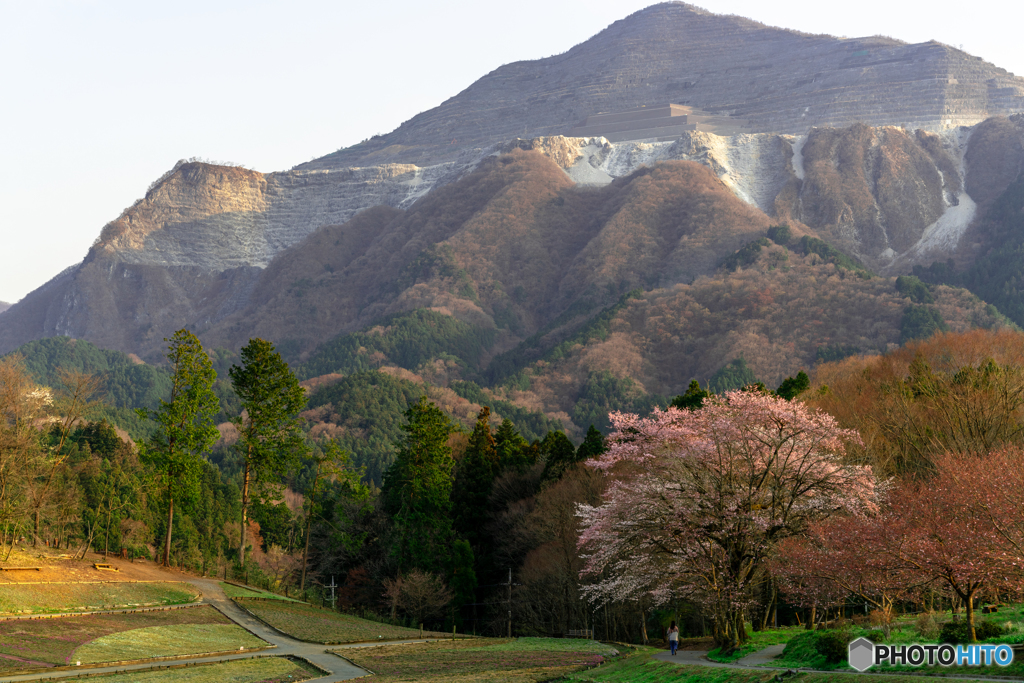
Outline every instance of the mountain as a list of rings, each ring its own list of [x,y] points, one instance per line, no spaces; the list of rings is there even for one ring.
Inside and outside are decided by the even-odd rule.
[[[612,408],[644,409],[739,362],[768,385],[837,354],[876,352],[937,329],[1012,325],[987,303],[997,302],[1017,324],[1024,324],[1014,284],[1007,289],[987,276],[994,271],[1024,281],[1024,255],[1017,218],[1024,145],[1024,81],[945,45],[803,35],[674,3],[637,12],[561,56],[503,66],[435,109],[416,116],[392,133],[286,171],[266,174],[235,167],[181,161],[152,184],[146,195],[104,228],[84,259],[15,304],[0,317],[0,354],[37,339],[65,335],[160,363],[165,339],[182,326],[197,332],[209,347],[236,351],[252,335],[271,339],[308,379],[392,369],[460,397],[460,406],[502,402],[504,414],[522,413],[540,434],[551,419],[577,431]]]
[[[858,122],[873,126],[904,126],[911,129],[944,130],[1024,110],[1024,80],[955,48],[932,41],[912,45],[881,36],[845,39],[774,28],[741,17],[716,15],[685,3],[661,3],[632,14],[561,55],[503,65],[437,107],[414,117],[395,130],[299,167],[324,169],[392,162],[432,164],[472,147],[483,148],[502,140],[567,134],[592,114],[675,103],[729,117],[747,132],[807,133],[812,127],[846,127]]]
[[[723,137],[700,131],[685,132],[673,141],[611,143],[599,138],[546,138],[512,141],[473,158],[427,168],[390,166],[329,171],[295,171],[271,174],[198,163],[181,163],[104,231],[83,262],[26,296],[6,314],[0,328],[0,353],[40,337],[67,335],[155,360],[166,336],[184,326],[207,332],[227,346],[249,333],[270,334],[284,319],[292,322],[284,337],[306,349],[339,333],[357,330],[378,316],[419,307],[422,298],[416,289],[401,297],[381,292],[401,285],[395,278],[419,252],[446,240],[459,249],[460,235],[479,234],[481,225],[502,226],[504,221],[475,221],[468,232],[459,232],[488,201],[535,181],[541,194],[522,193],[525,209],[513,213],[520,224],[536,215],[538,224],[524,230],[519,254],[506,254],[503,270],[515,269],[524,257],[551,264],[548,243],[561,227],[545,223],[553,213],[540,211],[539,196],[552,197],[575,184],[579,196],[604,196],[655,162],[695,161],[709,168],[722,186],[760,216],[758,226],[782,221],[835,245],[881,272],[906,273],[913,267],[953,258],[965,266],[991,246],[992,237],[969,229],[1016,177],[1024,161],[1024,117],[1017,115],[939,134],[888,127],[818,128],[803,136],[766,134]],[[686,282],[708,271],[713,260],[740,246],[725,230],[721,243],[671,273],[643,274],[651,282]],[[345,301],[312,303],[318,291],[296,308],[289,291],[302,293],[328,276],[346,280]],[[551,299],[519,306],[540,327]],[[333,255],[309,265],[289,252],[311,238],[304,250]],[[517,158],[503,175],[494,155]],[[585,247],[574,238],[554,241],[560,248]],[[473,240],[501,242],[504,233],[496,232]],[[448,202],[462,207],[461,213],[443,213]],[[503,283],[520,276],[503,272],[497,279]],[[522,151],[533,151],[537,161],[526,163]]]
[[[11,304],[4,302],[0,301],[0,313],[2,313],[11,307]]]

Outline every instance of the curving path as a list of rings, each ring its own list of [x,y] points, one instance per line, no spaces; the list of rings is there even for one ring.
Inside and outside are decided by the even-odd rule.
[[[196,578],[189,581],[203,592],[203,602],[212,606],[234,622],[276,647],[273,653],[276,657],[290,655],[304,658],[323,669],[332,672],[329,676],[314,679],[320,683],[331,683],[366,676],[368,672],[352,664],[340,656],[332,654],[326,650],[324,645],[300,641],[273,628],[249,614],[226,596],[217,580]]]

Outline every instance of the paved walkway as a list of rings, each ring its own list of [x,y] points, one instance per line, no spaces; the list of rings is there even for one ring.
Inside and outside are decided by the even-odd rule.
[[[762,666],[770,663],[785,651],[786,643],[769,646],[762,650],[750,654],[739,659],[736,664],[751,666]]]

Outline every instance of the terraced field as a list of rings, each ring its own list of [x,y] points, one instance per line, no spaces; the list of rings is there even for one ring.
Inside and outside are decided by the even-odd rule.
[[[0,614],[36,614],[87,611],[102,609],[181,604],[193,602],[199,598],[198,590],[189,584],[180,582],[99,582],[89,583],[0,584]]]
[[[619,653],[613,648],[593,641],[538,638],[521,638],[514,640],[489,640],[485,643],[475,640],[409,644],[344,650],[344,656],[357,665],[374,672],[373,683],[396,683],[400,681],[463,683],[531,683],[558,679],[569,674],[594,667]]]
[[[221,587],[228,598],[260,598],[270,600],[280,600],[290,602],[301,602],[301,601],[258,589],[240,586],[224,582],[220,582]]]
[[[268,657],[248,660],[237,660],[219,664],[151,671],[138,671],[129,673],[95,677],[91,679],[99,683],[292,683],[322,675],[298,662],[279,657]]]
[[[266,643],[237,626],[210,606],[183,609],[119,614],[94,615],[32,620],[9,620],[0,622],[0,672],[39,667],[69,666],[78,662],[87,663],[202,653],[263,647]]]
[[[281,601],[249,601],[241,600],[239,604],[270,625],[300,640],[328,644],[337,644],[378,640],[398,640],[420,637],[419,630],[388,625],[298,603]],[[450,633],[426,632],[422,634],[427,637],[451,637]]]

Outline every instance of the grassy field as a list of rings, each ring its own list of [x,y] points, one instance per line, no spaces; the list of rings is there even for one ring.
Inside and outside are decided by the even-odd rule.
[[[420,637],[419,630],[388,625],[298,603],[281,601],[253,601],[240,603],[261,619],[278,629],[300,640],[328,644],[337,644],[378,640],[396,640]],[[450,637],[451,633],[424,632],[423,636],[436,637]]]
[[[176,582],[134,583],[121,582],[117,583],[79,583],[26,585],[10,584],[0,585],[0,614],[25,613],[39,614],[46,613],[87,611],[103,609],[191,603],[199,598],[199,590],[189,584]]]
[[[240,660],[211,665],[169,669],[157,671],[137,672],[95,677],[88,679],[102,683],[292,683],[323,675],[310,669],[300,663],[279,657],[269,657],[246,660]]]
[[[266,591],[253,588],[240,587],[226,582],[220,582],[220,585],[228,598],[255,598],[272,599],[293,602],[302,602],[297,600]]]
[[[708,654],[708,658],[720,662],[732,662],[770,646],[789,642],[793,637],[806,632],[802,627],[795,626],[756,632],[748,631],[750,640],[731,654],[726,656],[720,655],[718,649],[711,650]]]
[[[684,666],[651,659],[650,655],[657,651],[652,648],[638,648],[636,651],[598,667],[581,672],[567,675],[566,680],[581,683],[765,683],[775,680],[776,673],[770,671],[712,668],[696,666]],[[785,679],[788,683],[853,683],[858,680],[845,673],[822,672],[818,673],[799,673]],[[918,676],[884,675],[873,674],[865,679],[871,683],[920,683],[922,679]],[[960,679],[965,683],[970,683],[971,679]]]
[[[751,639],[741,648],[726,656],[719,654],[718,650],[710,650],[707,658],[720,662],[732,662],[771,645],[786,643],[787,647],[783,654],[768,665],[789,668],[812,668],[830,671],[853,671],[844,662],[827,664],[825,656],[819,653],[815,646],[818,635],[826,632],[820,631],[808,631],[799,625],[759,632],[748,631]],[[875,642],[888,644],[933,643],[938,642],[934,631],[930,634],[923,633],[916,614],[897,618],[892,624],[889,637],[883,637],[882,632],[868,626],[847,625],[844,635],[848,642],[863,636]],[[1024,605],[1003,606],[998,613],[990,615],[976,614],[976,622],[993,621],[1003,626],[1006,631],[1004,635],[986,640],[985,643],[1024,643]],[[990,676],[1024,676],[1024,662],[1014,662],[1010,667],[991,666],[970,669],[974,674]],[[936,667],[883,667],[885,671],[940,674],[949,672],[948,668]],[[952,617],[948,613],[934,617],[939,625]]]
[[[827,631],[809,631],[797,628],[792,631],[785,651],[769,665],[788,668],[811,668],[838,671],[852,671],[845,661],[837,663],[828,663],[824,655],[818,651],[816,645],[818,637],[834,633]],[[923,632],[915,616],[898,619],[891,627],[889,638],[884,637],[881,631],[855,626],[849,626],[839,634],[842,641],[849,642],[860,637],[866,637],[875,643],[902,644],[920,643],[926,644],[939,642],[934,633]],[[959,668],[950,669],[936,665],[931,667],[893,666],[877,667],[880,671],[907,672],[936,675],[947,675],[951,673],[970,675],[1024,677],[1024,661],[1014,661],[1009,667],[993,665],[981,667]],[[977,623],[990,620],[997,622],[1006,629],[1006,634],[983,641],[987,643],[1018,643],[1024,639],[1024,622],[1020,622],[1020,606],[999,611],[996,615],[976,615]],[[950,618],[944,615],[939,621],[946,621]]]
[[[72,658],[85,664],[139,659],[208,652],[236,651],[241,648],[250,649],[263,647],[267,643],[234,624],[189,624],[178,625],[155,626],[122,631],[98,638],[79,647],[74,653]]]
[[[522,638],[514,640],[473,640],[395,645],[345,650],[340,653],[357,665],[372,671],[374,683],[397,683],[401,681],[469,683],[529,683],[554,680],[584,668],[592,667],[618,654],[614,648],[593,641],[537,638]]]
[[[77,651],[85,646],[85,653],[95,653],[102,650],[90,650],[87,645],[104,638],[118,646],[108,648],[114,661],[126,658],[141,658],[166,654],[191,654],[231,649],[236,650],[240,646],[255,647],[263,643],[232,623],[212,607],[205,607],[125,614],[92,615],[36,620],[13,620],[0,622],[0,672],[26,668],[64,666],[79,661]],[[163,628],[174,638],[157,637]],[[129,652],[136,653],[131,657],[119,656]],[[229,639],[233,646],[222,647]],[[158,646],[164,649],[156,652]]]

